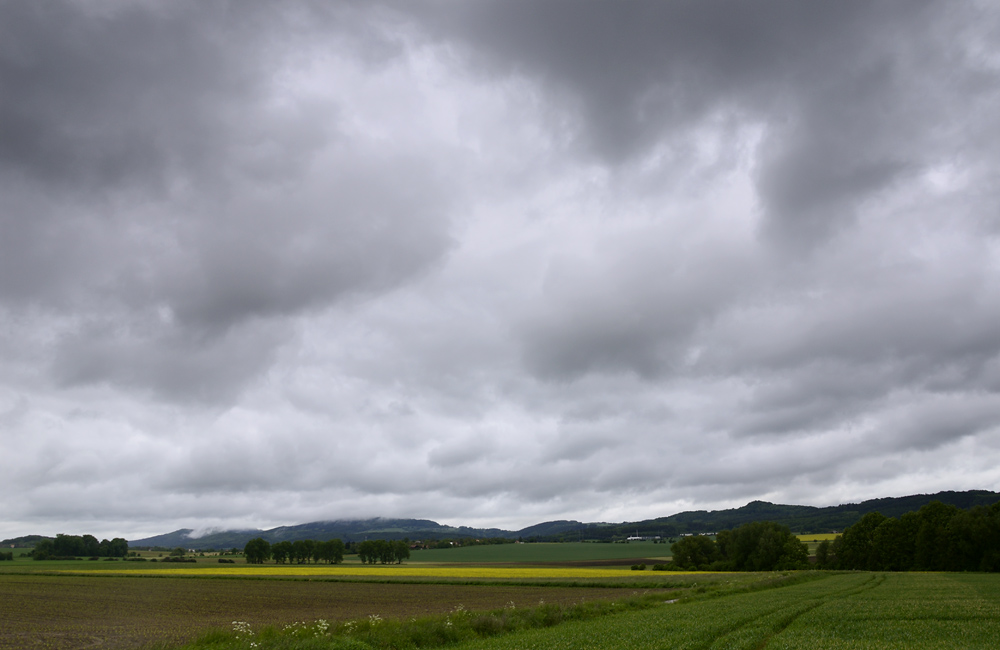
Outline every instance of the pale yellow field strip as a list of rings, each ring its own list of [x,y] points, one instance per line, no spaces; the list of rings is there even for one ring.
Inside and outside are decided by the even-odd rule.
[[[148,569],[128,571],[128,575],[185,576],[248,576],[271,577],[287,576],[294,577],[367,577],[521,579],[619,578],[658,575],[696,574],[702,572],[658,572],[654,574],[650,571],[640,573],[619,569],[608,569],[564,567],[426,567],[402,565],[388,566],[252,566],[243,565],[234,567]],[[123,573],[109,569],[86,570],[87,574],[100,573]],[[65,573],[82,573],[82,571],[68,571]]]
[[[811,534],[797,535],[798,539],[805,542],[818,541],[816,542],[827,540],[831,541],[839,535],[838,533],[823,533],[821,534]]]

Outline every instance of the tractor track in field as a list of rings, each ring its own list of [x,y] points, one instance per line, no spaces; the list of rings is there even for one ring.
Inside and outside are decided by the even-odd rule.
[[[727,642],[727,638],[741,630],[751,626],[764,619],[774,616],[778,616],[772,625],[768,626],[765,636],[754,646],[754,650],[764,650],[775,637],[779,635],[801,616],[831,602],[856,595],[879,587],[886,579],[884,575],[874,575],[861,584],[848,587],[826,594],[821,597],[807,599],[790,607],[786,606],[777,607],[763,616],[756,616],[732,627],[706,645],[701,647],[707,650]],[[788,612],[783,616],[779,616],[783,612]]]

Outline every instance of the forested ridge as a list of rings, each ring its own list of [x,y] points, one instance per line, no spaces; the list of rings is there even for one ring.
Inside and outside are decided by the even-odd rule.
[[[546,523],[533,528],[538,532],[532,537],[538,541],[573,541],[579,539],[610,541],[633,535],[671,537],[689,533],[704,534],[733,529],[749,523],[767,521],[783,525],[797,533],[821,533],[842,531],[859,521],[866,513],[879,512],[888,517],[898,517],[934,501],[938,501],[961,509],[967,509],[978,505],[988,506],[1000,500],[1000,493],[984,490],[954,491],[898,497],[889,497],[825,507],[775,504],[763,501],[753,501],[739,508],[714,511],[688,511],[662,518],[619,524],[582,524],[578,522],[551,522],[560,524],[556,529],[546,529]],[[526,538],[529,528],[519,533]]]

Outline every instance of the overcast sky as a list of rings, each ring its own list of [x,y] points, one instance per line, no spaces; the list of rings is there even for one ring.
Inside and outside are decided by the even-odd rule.
[[[754,499],[818,506],[950,489],[1000,489],[1000,14],[994,2],[630,1],[296,2],[93,0],[10,1],[0,6],[0,538],[61,532],[137,538],[182,528],[262,527],[340,518],[405,517],[513,529],[548,520],[630,521],[688,510],[736,507]]]

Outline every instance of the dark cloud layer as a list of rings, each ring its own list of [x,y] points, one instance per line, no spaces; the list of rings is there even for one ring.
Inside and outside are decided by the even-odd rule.
[[[61,384],[98,381],[150,388],[173,396],[227,397],[246,380],[265,369],[272,349],[287,333],[287,326],[267,321],[326,306],[347,295],[386,288],[434,263],[447,248],[448,193],[436,169],[411,150],[389,151],[342,132],[335,101],[296,97],[275,97],[285,66],[299,62],[287,41],[304,36],[304,46],[319,35],[296,30],[295,11],[220,3],[180,3],[162,7],[50,3],[11,5],[5,22],[0,153],[0,181],[6,189],[2,219],[3,273],[0,290],[11,302],[73,315],[54,351],[53,369]],[[334,37],[342,31],[341,12],[330,12],[328,26]]]
[[[431,29],[459,36],[471,51],[472,64],[495,76],[525,74],[556,90],[555,103],[577,128],[581,145],[609,163],[619,164],[670,142],[714,115],[731,113],[766,125],[757,172],[758,193],[767,216],[766,229],[781,239],[810,242],[836,231],[839,223],[855,219],[858,205],[937,160],[973,143],[940,138],[941,125],[953,119],[956,97],[962,96],[964,117],[970,117],[969,105],[986,107],[997,97],[996,69],[985,68],[969,42],[954,37],[967,19],[988,19],[982,38],[996,28],[995,16],[955,15],[955,9],[942,3],[917,2],[845,3],[806,3],[783,0],[749,3],[715,2],[630,3],[624,8],[612,3],[563,2],[470,3],[461,8],[443,7]],[[989,118],[989,140],[996,137],[996,119]]]
[[[612,2],[328,3],[96,1],[0,4],[0,432],[6,449],[0,467],[16,493],[0,534],[75,531],[141,536],[179,527],[271,525],[334,517],[397,515],[512,527],[557,518],[623,520],[763,499],[820,504],[942,489],[997,488],[1000,477],[1000,233],[999,13],[989,3]]]

